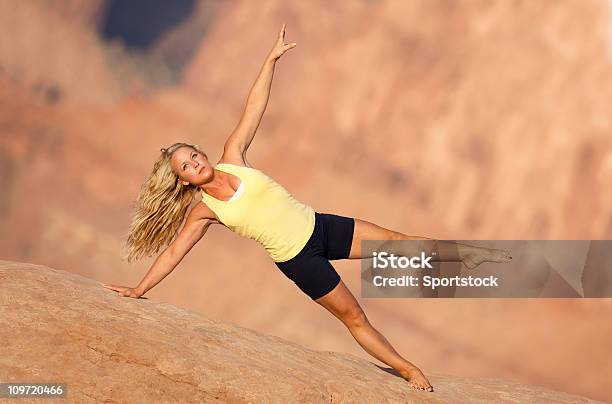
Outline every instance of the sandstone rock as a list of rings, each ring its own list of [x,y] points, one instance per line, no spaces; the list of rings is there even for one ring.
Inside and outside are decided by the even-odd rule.
[[[5,344],[0,359],[0,380],[4,382],[66,382],[69,402],[214,402],[244,403],[279,402],[319,403],[328,402],[392,403],[520,402],[525,403],[593,403],[589,399],[536,387],[493,379],[430,376],[436,392],[414,391],[390,369],[347,354],[310,350],[280,338],[263,334],[231,324],[206,318],[169,304],[147,299],[125,298],[101,286],[95,281],[75,274],[38,265],[0,261],[0,338]]]

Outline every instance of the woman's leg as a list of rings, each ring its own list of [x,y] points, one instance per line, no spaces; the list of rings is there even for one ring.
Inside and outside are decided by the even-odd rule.
[[[397,244],[389,243],[385,245],[386,251],[399,255],[411,256],[419,255],[421,251],[426,251],[429,255],[433,254],[432,261],[450,262],[449,261],[461,262],[469,268],[474,268],[484,262],[508,262],[512,258],[506,250],[490,249],[466,245],[452,241],[442,241],[419,236],[412,236],[388,229],[367,221],[355,218],[355,225],[350,252],[348,258],[353,259],[371,258],[371,256],[366,256],[367,252],[361,252],[361,241],[366,240],[391,241],[398,240],[419,240],[419,243],[402,244],[400,251]]]
[[[433,391],[433,388],[421,371],[414,365],[399,355],[384,336],[371,325],[362,309],[342,280],[331,292],[315,301],[326,309],[343,322],[357,342],[371,355],[386,364],[397,370],[401,375],[414,388]]]

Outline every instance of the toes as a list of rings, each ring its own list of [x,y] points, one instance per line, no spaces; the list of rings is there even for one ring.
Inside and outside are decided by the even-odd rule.
[[[414,388],[414,389],[426,391],[433,391],[432,387],[431,386],[421,385],[414,384],[410,384],[410,386]]]

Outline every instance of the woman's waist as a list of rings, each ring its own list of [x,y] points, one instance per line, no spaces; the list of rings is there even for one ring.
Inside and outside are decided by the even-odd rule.
[[[291,238],[293,234],[302,234],[305,228],[310,228],[315,220],[315,214],[314,209],[307,205],[303,205],[299,210],[286,210],[281,209],[261,211],[255,211],[247,212],[243,217],[227,217],[223,223],[232,230],[245,235],[263,237],[267,235],[270,237],[287,237]]]

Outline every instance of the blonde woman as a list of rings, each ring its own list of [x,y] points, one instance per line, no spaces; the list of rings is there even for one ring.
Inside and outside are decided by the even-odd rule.
[[[125,297],[139,298],[165,278],[204,235],[211,224],[222,224],[232,231],[261,243],[280,270],[313,300],[329,311],[343,323],[361,346],[371,355],[395,369],[413,388],[433,391],[433,387],[418,368],[398,354],[385,337],[373,327],[355,298],[328,260],[369,258],[361,254],[361,240],[381,240],[430,239],[406,235],[363,220],[331,214],[315,212],[311,207],[297,200],[283,187],[248,162],[246,155],[267,104],[276,61],[296,43],[284,44],[285,24],[273,48],[269,54],[249,95],[245,111],[236,128],[226,141],[221,159],[213,166],[206,155],[197,145],[179,143],[163,148],[150,176],[143,185],[138,198],[135,215],[127,238],[128,261],[151,255],[164,248],[140,283],[135,288],[105,284],[101,284]],[[441,261],[462,261],[472,268],[481,262],[507,260],[506,256],[497,250],[489,250],[473,247],[451,248],[436,241],[435,249]],[[201,191],[201,200],[187,213],[197,191]],[[177,231],[187,215],[182,230]]]

